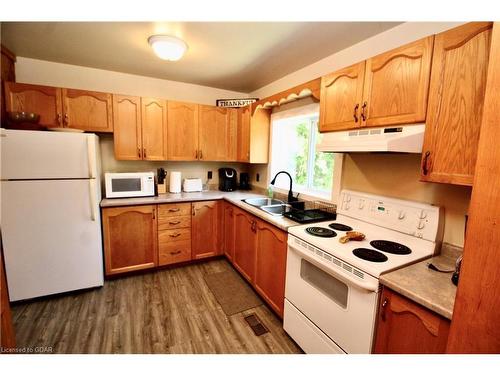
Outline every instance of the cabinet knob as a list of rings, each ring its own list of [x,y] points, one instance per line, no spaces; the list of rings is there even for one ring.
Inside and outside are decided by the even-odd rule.
[[[63,126],[66,127],[68,126],[69,122],[69,117],[67,113],[64,116]]]
[[[144,160],[147,156],[146,155],[146,148],[144,148],[143,150],[143,154]]]
[[[137,149],[138,154],[138,158],[141,158],[141,150],[139,146]]]
[[[386,322],[386,308],[389,302],[387,298],[385,298],[381,305],[381,317],[382,321]]]
[[[199,150],[199,158],[200,160],[203,159],[202,150]]]
[[[62,126],[62,115],[61,113],[57,113],[57,122],[59,126]]]
[[[430,157],[430,151],[426,151],[424,155],[424,157],[422,163],[422,171],[423,175],[427,175],[429,171],[428,168],[428,161]]]
[[[196,150],[195,153],[195,159],[198,159],[198,150]]]
[[[363,122],[366,121],[366,116],[367,102],[365,101],[362,106],[361,114],[361,118]]]

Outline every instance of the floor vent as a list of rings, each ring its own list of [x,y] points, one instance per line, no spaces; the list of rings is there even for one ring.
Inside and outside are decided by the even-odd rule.
[[[268,330],[256,315],[257,314],[250,314],[244,318],[247,323],[253,331],[256,336],[259,336],[269,332]]]

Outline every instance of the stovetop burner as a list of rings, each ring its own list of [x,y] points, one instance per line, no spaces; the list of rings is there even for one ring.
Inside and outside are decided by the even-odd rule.
[[[330,226],[329,227],[335,230],[344,231],[352,231],[353,228],[347,225],[340,223],[332,223],[328,225]]]
[[[326,228],[320,227],[309,227],[305,229],[309,234],[320,237],[334,237],[338,234],[332,230]]]
[[[378,251],[372,249],[364,248],[357,248],[353,250],[353,254],[358,257],[364,260],[380,263],[388,260],[388,257],[384,254]]]
[[[383,240],[375,240],[370,242],[370,245],[374,247],[376,249],[387,253],[400,255],[404,255],[411,254],[411,249],[404,245],[395,242]]]

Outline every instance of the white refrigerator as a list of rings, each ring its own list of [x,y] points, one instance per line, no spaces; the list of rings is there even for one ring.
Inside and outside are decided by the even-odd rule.
[[[1,230],[7,280],[10,302],[103,285],[103,261],[99,205],[100,199],[100,169],[98,137],[93,134],[12,130],[1,129],[1,197]]]

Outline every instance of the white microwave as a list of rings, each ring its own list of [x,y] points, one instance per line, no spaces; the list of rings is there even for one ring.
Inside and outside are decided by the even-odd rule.
[[[140,197],[149,196],[154,196],[154,172],[136,172],[134,173],[105,173],[105,192],[106,198]]]

